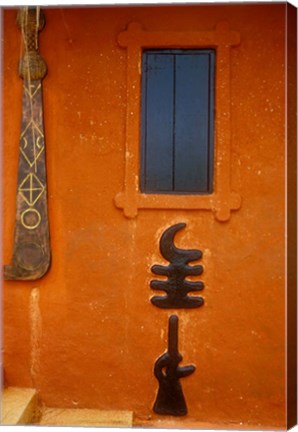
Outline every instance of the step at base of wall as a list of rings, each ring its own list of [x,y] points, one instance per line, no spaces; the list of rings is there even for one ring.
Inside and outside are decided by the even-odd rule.
[[[50,408],[46,407],[43,408],[41,417],[38,423],[39,425],[58,426],[85,426],[94,427],[98,426],[103,427],[132,427],[133,423],[133,411],[119,411],[109,410],[105,411],[94,409],[70,409]]]
[[[32,422],[36,421],[39,412],[38,407],[37,395],[36,390],[30,388],[8,387],[3,389],[2,388],[1,401],[1,425],[19,425],[32,424]]]

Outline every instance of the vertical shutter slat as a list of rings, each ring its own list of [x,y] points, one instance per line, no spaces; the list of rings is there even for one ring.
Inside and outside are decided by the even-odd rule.
[[[172,190],[173,176],[173,165],[172,161],[173,143],[172,137],[173,135],[173,55],[149,54],[144,55],[143,67],[146,71],[146,80],[143,80],[143,101],[142,105],[143,117],[143,122],[146,126],[143,131],[142,160],[143,164],[142,181],[141,180],[142,189],[146,191],[162,191],[166,192]]]
[[[208,177],[209,165],[209,54],[191,55],[176,55],[176,78],[175,89],[176,93],[175,114],[175,177],[174,184],[176,192],[207,192],[209,188],[209,181]]]

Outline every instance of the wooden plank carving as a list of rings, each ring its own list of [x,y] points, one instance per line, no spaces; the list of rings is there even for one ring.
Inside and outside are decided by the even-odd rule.
[[[45,155],[45,142],[43,120],[42,87],[42,81],[47,71],[47,66],[38,52],[38,33],[45,25],[44,14],[37,7],[23,8],[18,12],[17,23],[22,32],[24,47],[24,53],[19,65],[19,74],[23,81],[22,118],[20,139],[16,207],[13,256],[11,265],[4,266],[4,278],[10,280],[33,280],[42,277],[48,270],[50,263],[50,246],[47,204],[47,189]]]

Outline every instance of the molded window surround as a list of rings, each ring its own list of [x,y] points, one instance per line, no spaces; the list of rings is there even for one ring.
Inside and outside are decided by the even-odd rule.
[[[127,30],[118,35],[119,45],[127,49],[127,97],[125,170],[124,191],[117,194],[115,198],[116,207],[122,208],[126,217],[131,218],[136,217],[139,209],[211,210],[218,221],[226,221],[230,218],[231,210],[239,210],[241,203],[241,196],[230,189],[230,149],[231,145],[230,120],[230,47],[240,43],[239,33],[229,30],[228,24],[224,22],[219,22],[214,31],[145,31],[139,23],[129,23]],[[140,152],[141,96],[142,52],[147,49],[212,49],[216,50],[215,75],[215,127],[214,158],[214,170],[213,193],[201,195],[197,194],[178,195],[174,194],[142,193],[140,189]]]

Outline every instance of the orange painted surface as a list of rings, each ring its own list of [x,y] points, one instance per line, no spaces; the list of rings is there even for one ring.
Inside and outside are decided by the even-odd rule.
[[[52,260],[50,271],[41,280],[30,282],[5,282],[3,291],[4,313],[4,367],[8,385],[36,387],[41,399],[47,406],[134,410],[137,423],[162,426],[168,420],[151,413],[158,384],[152,373],[154,362],[166,349],[167,318],[173,312],[151,306],[149,282],[153,276],[149,268],[156,263],[165,263],[159,253],[158,241],[163,230],[176,222],[187,222],[187,228],[176,237],[178,247],[203,249],[205,306],[197,310],[179,311],[179,348],[185,364],[196,364],[197,372],[181,381],[190,413],[184,422],[242,427],[285,427],[285,269],[284,265],[285,117],[284,79],[285,5],[258,5],[160,7],[78,8],[45,9],[47,24],[40,36],[40,50],[50,70],[43,82]],[[221,20],[228,21],[231,29],[240,32],[241,44],[231,50],[231,189],[242,196],[242,206],[227,223],[217,222],[210,211],[156,210],[140,209],[135,219],[127,219],[114,203],[114,197],[124,188],[126,92],[126,51],[117,44],[117,36],[132,21],[140,22],[147,30],[211,30]],[[3,149],[4,174],[3,187],[4,209],[4,264],[10,263],[12,249],[22,84],[17,72],[21,35],[15,23],[16,10],[6,10],[4,14]],[[184,425],[182,418],[176,424]]]

